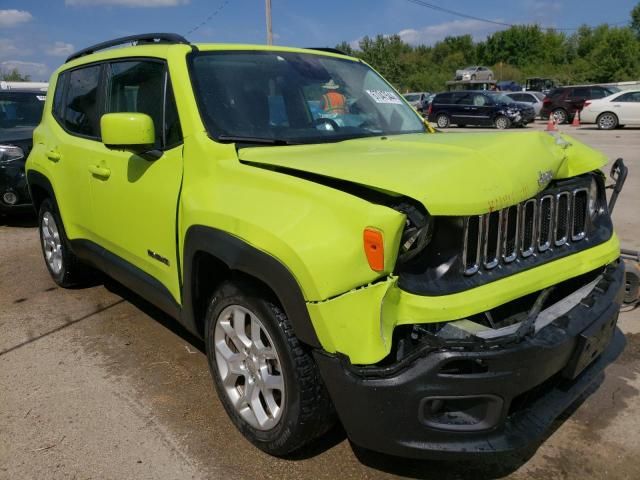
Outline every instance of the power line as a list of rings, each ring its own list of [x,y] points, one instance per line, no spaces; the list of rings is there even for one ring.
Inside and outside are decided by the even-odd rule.
[[[186,33],[186,35],[188,35],[196,31],[203,26],[213,19],[216,16],[229,4],[231,0],[225,0],[222,4],[207,17],[201,22]]]
[[[518,24],[514,24],[492,20],[463,13],[420,0],[406,0],[411,3],[437,11],[468,19],[475,20],[491,24],[508,27],[518,26]],[[539,26],[540,29],[547,30],[572,31],[579,30],[580,27],[547,27]],[[619,21],[621,22],[610,23],[610,25],[619,25],[627,23],[627,21]]]

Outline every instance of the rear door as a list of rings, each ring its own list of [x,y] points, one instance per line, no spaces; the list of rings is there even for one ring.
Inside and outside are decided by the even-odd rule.
[[[101,74],[103,66],[98,63],[63,72],[58,78],[54,95],[52,114],[56,122],[47,122],[47,128],[51,129],[44,137],[46,144],[34,146],[44,149],[45,163],[55,191],[56,199],[67,235],[71,239],[93,239],[93,219],[91,213],[90,182],[89,164],[96,159],[103,147],[100,141],[99,123],[101,91]]]
[[[121,259],[148,274],[161,283],[170,291],[176,301],[180,304],[180,293],[176,237],[177,210],[183,170],[181,129],[165,61],[153,59],[127,59],[106,64],[106,79],[104,113],[131,112],[145,113],[153,119],[156,137],[155,148],[162,152],[160,158],[154,159],[133,154],[129,151],[104,149],[100,158],[94,160],[98,171],[106,173],[92,177],[91,191],[97,236],[102,246]]]

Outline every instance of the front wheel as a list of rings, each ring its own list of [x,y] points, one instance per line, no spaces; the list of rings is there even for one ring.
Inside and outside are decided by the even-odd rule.
[[[618,125],[618,118],[614,113],[606,112],[599,115],[597,119],[597,124],[599,129],[608,130],[615,129]]]
[[[496,118],[495,123],[495,127],[498,129],[508,129],[511,124],[510,120],[505,116],[501,115]]]
[[[436,123],[439,128],[446,128],[450,126],[450,119],[448,115],[444,114],[439,114],[436,118]]]
[[[207,355],[216,390],[227,413],[240,432],[257,447],[272,455],[285,455],[302,447],[330,429],[335,421],[334,410],[311,353],[296,337],[284,311],[266,295],[249,284],[227,282],[221,286],[213,296],[207,312],[205,338]]]

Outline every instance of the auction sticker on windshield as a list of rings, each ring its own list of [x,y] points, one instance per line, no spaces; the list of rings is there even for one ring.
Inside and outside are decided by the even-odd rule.
[[[391,91],[375,90],[365,90],[373,99],[376,103],[393,104],[402,104],[402,102],[395,93]]]

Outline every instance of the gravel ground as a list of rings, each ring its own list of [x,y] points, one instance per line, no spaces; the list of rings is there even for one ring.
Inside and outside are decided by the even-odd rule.
[[[468,463],[416,462],[363,451],[351,445],[339,428],[293,459],[276,459],[257,451],[238,434],[225,414],[213,390],[202,345],[169,318],[113,282],[78,290],[57,289],[45,270],[32,218],[0,219],[0,413],[0,479],[77,479],[300,478],[438,478],[495,478],[534,479],[579,478],[640,479],[640,375],[640,309],[620,314],[620,328],[626,334],[627,349],[585,399],[577,404],[537,451],[498,462]],[[564,127],[583,141],[603,150],[612,160],[623,155],[631,171],[613,218],[625,247],[640,249],[640,128],[602,132],[586,126],[579,128]],[[481,129],[451,129],[452,132],[473,132]]]

